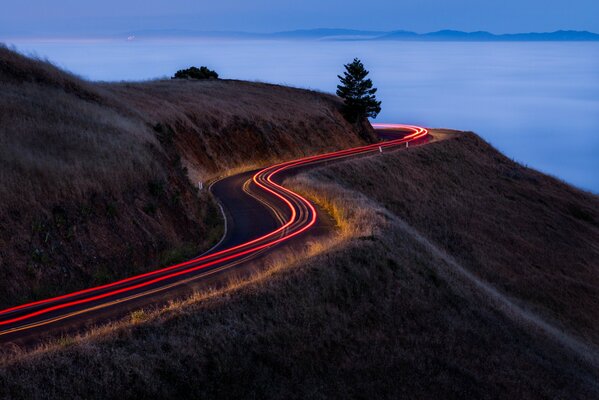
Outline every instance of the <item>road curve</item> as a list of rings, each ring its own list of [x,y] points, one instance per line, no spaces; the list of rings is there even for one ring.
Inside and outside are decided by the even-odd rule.
[[[271,216],[270,222],[255,224],[253,219],[267,220],[251,210],[243,216],[228,215],[227,220],[237,224],[237,229],[228,229],[231,234],[208,253],[185,262],[99,286],[59,296],[12,307],[0,311],[0,342],[6,343],[26,337],[30,343],[52,327],[61,326],[66,327],[74,321],[102,319],[117,315],[119,309],[150,303],[183,286],[240,265],[282,243],[291,241],[314,227],[317,222],[318,214],[314,205],[304,197],[282,186],[283,177],[292,170],[335,160],[382,151],[389,148],[406,147],[411,143],[422,142],[428,138],[428,131],[422,127],[394,124],[376,124],[372,125],[386,141],[374,144],[303,158],[274,165],[255,172],[248,181],[246,172],[228,180],[228,185],[243,185],[243,191],[256,199]],[[234,208],[230,204],[227,213],[233,214],[243,207],[233,199]],[[251,182],[253,189],[248,188]],[[217,198],[220,194],[215,190]]]

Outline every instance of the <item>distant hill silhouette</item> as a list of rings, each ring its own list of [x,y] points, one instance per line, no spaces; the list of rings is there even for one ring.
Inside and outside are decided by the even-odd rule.
[[[270,33],[259,33],[228,31],[200,31],[175,29],[159,30],[149,30],[130,32],[118,36],[141,38],[171,38],[175,37],[202,38],[259,39],[316,40],[377,40],[418,41],[558,41],[599,41],[599,34],[585,31],[559,30],[561,31],[538,33],[494,34],[486,31],[466,32],[454,30],[443,30],[421,34],[409,31],[399,30],[390,32],[346,29],[339,29],[324,28],[320,29],[309,29],[286,31]]]
[[[279,38],[311,38],[320,39],[330,37],[344,37],[348,36],[361,37],[380,37],[388,34],[388,32],[380,31],[371,31],[347,29],[337,29],[323,28],[321,29],[310,29],[279,32],[265,35],[267,36]]]
[[[204,37],[217,38],[263,39],[299,39],[303,40],[310,39],[343,38],[373,38],[387,35],[391,32],[379,31],[370,31],[347,29],[339,29],[323,28],[321,29],[309,29],[285,31],[270,33],[262,33],[231,31],[202,31],[179,29],[147,30],[128,32],[117,36],[121,37],[123,36],[128,37],[133,36],[137,38],[156,38],[160,37],[167,38],[179,37],[198,38]]]
[[[494,34],[485,31],[469,32],[450,30],[443,30],[435,32],[421,34],[405,31],[396,31],[374,38],[376,40],[409,40],[432,41],[599,41],[599,34],[586,31],[568,31],[562,30],[553,32],[541,33],[534,32],[530,33],[506,34]]]

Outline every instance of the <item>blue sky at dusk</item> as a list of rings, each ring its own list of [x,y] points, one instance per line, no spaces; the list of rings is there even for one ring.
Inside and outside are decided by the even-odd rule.
[[[387,30],[402,29],[423,32],[445,29],[453,29],[469,31],[485,30],[497,33],[540,31],[552,31],[562,29],[585,30],[599,32],[599,0],[408,0],[302,0],[298,1],[266,0],[227,0],[211,1],[173,0],[112,0],[92,1],[70,0],[16,0],[3,2],[0,17],[0,35],[6,36],[21,35],[56,35],[107,34],[149,29],[231,30],[262,32],[324,27]]]

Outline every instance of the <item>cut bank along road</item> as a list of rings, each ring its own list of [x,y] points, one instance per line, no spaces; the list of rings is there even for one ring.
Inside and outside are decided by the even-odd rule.
[[[0,342],[20,341],[31,344],[49,332],[63,332],[89,322],[105,321],[122,315],[131,310],[171,298],[193,283],[210,279],[216,275],[246,264],[257,257],[273,250],[275,246],[294,240],[303,240],[305,233],[317,226],[318,214],[316,207],[304,197],[284,187],[281,183],[286,175],[301,168],[351,157],[369,154],[427,140],[428,131],[420,127],[404,125],[376,124],[375,128],[386,141],[374,144],[299,159],[278,164],[250,173],[239,174],[215,183],[213,192],[224,206],[228,228],[222,242],[208,253],[185,262],[99,286],[63,295],[13,307],[0,311]],[[247,194],[255,199],[249,203]]]

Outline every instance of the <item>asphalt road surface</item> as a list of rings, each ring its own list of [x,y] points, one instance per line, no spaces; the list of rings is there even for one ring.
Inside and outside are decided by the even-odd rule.
[[[280,185],[286,177],[303,169],[329,162],[405,147],[424,142],[428,139],[428,131],[423,128],[404,125],[380,124],[374,126],[384,142],[285,162],[255,171],[246,172],[216,181],[211,187],[225,214],[226,228],[223,238],[216,246],[203,255],[182,263],[99,286],[51,298],[13,307],[0,311],[0,344],[7,345],[13,343],[22,346],[32,345],[48,338],[75,332],[97,324],[121,318],[134,310],[152,305],[159,305],[175,298],[181,297],[199,288],[222,285],[233,276],[249,274],[270,254],[284,246],[300,246],[308,240],[318,240],[319,236],[329,234],[333,229],[333,222],[327,214],[321,212],[306,198]]]

